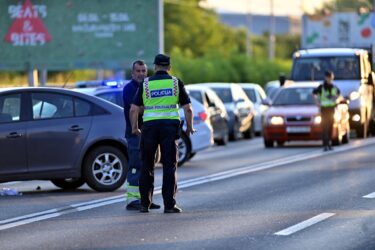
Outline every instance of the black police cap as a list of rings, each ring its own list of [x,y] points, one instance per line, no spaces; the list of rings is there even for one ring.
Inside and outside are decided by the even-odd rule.
[[[162,54],[159,54],[155,56],[154,63],[155,65],[168,66],[170,65],[170,57],[166,55]]]

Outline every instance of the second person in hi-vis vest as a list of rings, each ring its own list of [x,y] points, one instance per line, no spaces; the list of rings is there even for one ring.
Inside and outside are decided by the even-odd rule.
[[[313,94],[319,97],[318,99],[318,103],[320,107],[321,115],[322,137],[324,151],[332,150],[332,129],[334,121],[334,116],[335,108],[337,104],[337,101],[340,96],[340,91],[333,83],[334,77],[334,73],[331,71],[325,71],[325,79],[323,83],[315,89],[313,90]]]
[[[132,125],[132,134],[141,135],[141,145],[142,163],[139,183],[140,187],[141,201],[141,212],[149,212],[150,205],[152,204],[154,185],[154,159],[157,148],[160,144],[161,154],[161,161],[163,165],[163,175],[162,194],[164,202],[164,213],[179,213],[183,210],[176,205],[175,197],[177,188],[176,172],[178,159],[177,139],[179,134],[180,124],[179,106],[183,108],[187,125],[186,133],[189,136],[195,132],[193,125],[193,113],[190,99],[181,80],[168,74],[170,68],[170,57],[159,53],[154,60],[154,75],[145,79],[136,94],[131,107],[130,114]],[[143,106],[143,124],[141,130],[138,125],[138,118]]]

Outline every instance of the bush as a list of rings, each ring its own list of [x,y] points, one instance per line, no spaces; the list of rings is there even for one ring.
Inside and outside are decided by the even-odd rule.
[[[217,55],[211,54],[198,58],[185,57],[181,51],[175,51],[171,53],[172,59],[172,73],[182,79],[187,84],[191,83],[214,82],[251,82],[263,85],[269,81],[278,79],[280,73],[288,74],[291,67],[291,60],[282,60],[280,59],[272,61],[262,59],[250,58],[242,54],[235,54],[235,53],[228,57],[216,54]]]

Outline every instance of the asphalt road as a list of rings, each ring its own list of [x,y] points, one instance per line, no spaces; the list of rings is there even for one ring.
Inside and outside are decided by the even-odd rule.
[[[111,193],[97,193],[85,187],[73,192],[62,191],[47,182],[22,182],[1,184],[0,188],[4,186],[16,188],[24,195],[0,197],[0,249],[266,249],[375,249],[375,184],[373,180],[375,175],[375,138],[363,140],[352,140],[349,145],[339,146],[332,152],[324,153],[318,143],[299,143],[289,144],[282,148],[264,149],[261,138],[231,143],[225,147],[215,147],[199,154],[184,166],[178,169],[179,181],[178,203],[185,211],[181,214],[164,214],[160,210],[145,214],[125,210],[124,189]],[[158,168],[156,180],[155,203],[163,204],[160,193],[161,172]]]

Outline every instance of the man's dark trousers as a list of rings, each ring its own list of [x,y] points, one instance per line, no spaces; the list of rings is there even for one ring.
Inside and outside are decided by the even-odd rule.
[[[165,209],[173,208],[176,203],[175,198],[177,187],[176,172],[178,155],[177,157],[177,142],[176,140],[178,125],[168,125],[156,126],[144,124],[142,128],[141,150],[142,152],[142,162],[140,178],[140,183],[141,203],[143,207],[149,207],[152,201],[154,186],[154,161],[157,148],[160,144],[161,154],[161,161],[163,165],[163,176],[162,193]]]
[[[334,119],[334,112],[335,108],[333,107],[322,107],[321,110],[321,118],[322,118],[321,122],[322,130],[322,134],[323,146],[326,147],[331,147],[330,142],[332,134],[332,131]]]

